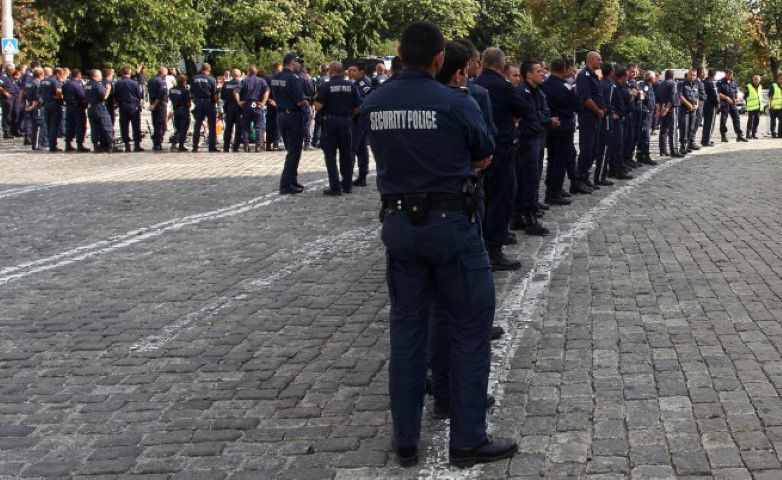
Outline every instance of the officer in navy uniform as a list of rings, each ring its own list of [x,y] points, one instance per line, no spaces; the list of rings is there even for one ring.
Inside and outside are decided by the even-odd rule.
[[[324,154],[329,180],[329,188],[324,190],[324,194],[333,196],[352,192],[352,183],[353,163],[351,154],[353,117],[357,115],[361,100],[357,85],[343,78],[343,65],[336,61],[329,64],[329,81],[320,84],[316,93],[314,106],[318,114],[322,115],[322,128],[320,142]],[[337,152],[339,152],[339,169],[337,165]]]
[[[20,114],[18,106],[18,99],[21,93],[20,86],[14,78],[16,70],[14,64],[9,64],[0,77],[0,105],[2,108],[2,120],[3,136],[6,140],[19,133],[19,128]]]
[[[117,107],[114,96],[114,92],[116,85],[116,80],[114,77],[114,69],[110,68],[105,68],[102,73],[103,79],[102,81],[106,90],[108,93],[105,103],[105,105],[110,117],[111,126],[113,131],[116,119],[116,113]],[[107,87],[111,86],[111,88]]]
[[[91,138],[94,148],[94,153],[109,153],[113,151],[112,147],[113,141],[113,126],[109,112],[106,105],[107,99],[111,92],[111,82],[105,83],[100,70],[94,69],[91,75],[91,79],[85,87],[86,94],[89,105],[88,115],[91,131]]]
[[[623,87],[625,91],[624,95],[630,94],[629,110],[624,121],[624,127],[625,129],[623,143],[624,170],[629,169],[638,168],[641,164],[633,160],[640,136],[642,111],[641,90],[636,78],[638,74],[638,67],[636,63],[631,63],[626,66],[627,72],[627,80]]]
[[[492,152],[490,140],[476,103],[472,98],[442,85],[433,78],[443,63],[444,39],[438,27],[428,22],[412,22],[403,31],[399,49],[405,69],[363,101],[359,124],[367,133],[378,167],[377,185],[384,205],[382,239],[387,249],[388,285],[391,300],[389,385],[395,452],[401,465],[410,466],[417,464],[426,371],[426,342],[433,298],[442,297],[452,306],[454,313],[451,328],[450,460],[453,465],[465,466],[507,458],[517,452],[517,444],[511,440],[486,436],[486,411],[490,359],[489,333],[495,305],[493,279],[477,216],[477,169],[484,168]]]
[[[673,71],[669,69],[665,71],[665,79],[661,84],[659,90],[658,101],[660,105],[660,123],[659,146],[660,155],[678,158],[684,156],[678,149],[678,144],[676,136],[677,115],[681,101]]]
[[[607,117],[610,122],[610,128],[607,167],[609,177],[621,180],[629,180],[634,178],[627,173],[630,167],[626,160],[627,150],[624,146],[625,142],[633,141],[632,134],[625,124],[631,120],[634,109],[633,102],[635,98],[628,87],[629,73],[627,68],[619,66],[615,71],[613,83],[614,92],[611,96]]]
[[[210,74],[212,66],[208,63],[204,63],[199,73],[193,76],[190,87],[190,93],[195,105],[193,112],[194,121],[193,144],[192,152],[197,152],[199,147],[202,126],[205,118],[207,122],[207,130],[208,148],[210,152],[218,152],[216,145],[216,126],[217,112],[216,108],[217,96],[217,84],[215,79]]]
[[[85,139],[87,122],[86,107],[87,109],[87,101],[80,69],[73,69],[71,73],[71,78],[66,81],[63,86],[63,97],[66,107],[65,152],[90,152],[83,144]],[[75,137],[77,146],[75,149],[72,143]]]
[[[571,181],[570,193],[590,194],[596,187],[589,179],[589,173],[594,161],[597,150],[596,146],[599,139],[599,127],[605,115],[605,105],[596,71],[601,68],[602,58],[597,51],[589,51],[586,57],[586,67],[577,74],[576,81],[576,91],[585,108],[578,116],[579,122],[579,151],[577,167],[577,172],[579,177],[578,181]]]
[[[141,134],[141,116],[143,93],[142,87],[140,83],[131,77],[131,69],[128,67],[123,67],[121,71],[121,77],[116,83],[114,90],[114,99],[118,107],[119,113],[119,125],[122,139],[124,143],[125,152],[131,152],[130,142],[131,143],[130,132],[132,128],[134,151],[138,152],[145,151],[141,146],[142,137]]]
[[[493,140],[497,133],[497,127],[494,122],[493,113],[490,96],[487,89],[477,84],[475,80],[480,72],[481,66],[481,61],[480,54],[471,40],[465,38],[454,40],[467,48],[471,56],[468,66],[468,72],[469,78],[466,87],[470,95],[478,104],[490,135]]]
[[[722,142],[728,142],[727,135],[727,119],[730,115],[738,142],[748,142],[743,135],[740,124],[739,112],[735,104],[737,99],[738,87],[733,77],[734,73],[732,69],[725,70],[725,77],[716,83],[717,90],[720,103],[720,130]]]
[[[239,91],[234,93],[235,98],[242,109],[243,113],[242,134],[241,139],[244,146],[245,152],[249,152],[249,141],[251,130],[253,127],[256,135],[255,146],[255,152],[260,152],[265,141],[266,129],[266,123],[265,106],[268,100],[270,92],[268,85],[264,79],[259,77],[257,67],[251,66],[248,72],[248,76],[242,80]]]
[[[353,184],[355,186],[367,186],[366,179],[369,169],[369,155],[366,138],[359,128],[354,128],[352,140],[352,154],[358,165],[358,175]],[[372,83],[365,73],[365,64],[362,62],[355,62],[348,67],[347,71],[348,75],[357,86],[362,102],[372,90]]]
[[[485,195],[485,209],[483,235],[492,265],[493,270],[518,270],[521,266],[521,262],[506,256],[502,250],[509,237],[509,224],[511,217],[517,188],[516,181],[516,161],[518,143],[515,119],[529,116],[531,107],[504,78],[505,54],[499,48],[489,47],[482,54],[482,72],[474,82],[489,91],[494,122],[496,127],[495,146],[492,162],[483,173],[483,184]]]
[[[320,147],[320,142],[322,131],[322,118],[323,114],[322,111],[316,111],[314,118],[314,124],[312,140],[312,147]],[[315,80],[315,89],[316,93],[320,89],[321,85],[328,82],[330,78],[328,71],[328,64],[321,64],[318,77]]]
[[[694,69],[690,69],[683,80],[679,84],[680,89],[679,92],[681,103],[679,115],[679,131],[680,153],[686,153],[701,149],[695,143],[696,126],[695,125],[699,101],[699,88],[696,79],[696,73]]]
[[[190,124],[190,116],[191,100],[190,93],[187,87],[187,77],[181,74],[177,79],[177,85],[169,90],[169,97],[172,103],[172,107],[174,111],[173,122],[175,130],[172,140],[171,151],[187,152],[188,150],[184,145]]]
[[[697,134],[703,120],[703,114],[705,106],[705,102],[707,98],[704,81],[706,76],[705,70],[702,66],[697,68],[696,73],[696,83],[698,90],[698,105],[695,118],[695,122],[693,135],[693,139],[697,139]]]
[[[43,108],[43,112],[44,122],[47,134],[48,144],[50,152],[58,152],[63,151],[57,147],[58,130],[62,121],[62,104],[63,71],[60,67],[53,69],[53,75],[42,80],[39,89],[39,94]]]
[[[593,182],[596,187],[613,185],[613,182],[607,180],[609,169],[609,165],[612,159],[612,137],[617,134],[624,135],[624,131],[618,131],[614,124],[611,114],[617,102],[621,100],[620,94],[617,90],[617,86],[614,75],[614,65],[608,63],[604,63],[601,69],[600,90],[605,108],[606,116],[602,119],[599,127],[597,144],[596,145],[594,178]]]
[[[32,80],[28,82],[24,92],[25,98],[25,109],[28,120],[29,128],[30,143],[33,151],[41,150],[45,146],[46,140],[42,126],[43,122],[41,104],[39,93],[40,82],[43,78],[43,69],[39,66],[33,67],[33,75]]]
[[[33,70],[40,67],[40,63],[36,61],[32,61],[29,67],[25,69],[19,82],[19,85],[21,90],[19,100],[21,106],[20,113],[20,128],[24,138],[24,145],[30,145],[31,139],[32,118],[28,114],[26,107],[28,104],[26,97],[26,92],[29,86],[30,87],[34,80]]]
[[[517,160],[517,179],[518,187],[514,202],[514,216],[520,215],[523,219],[523,227],[527,235],[545,236],[550,232],[537,221],[536,213],[539,208],[539,160],[544,143],[545,131],[553,124],[558,127],[560,121],[551,119],[544,94],[539,90],[545,80],[543,67],[540,61],[527,61],[521,65],[520,72],[524,80],[517,89],[519,95],[529,107],[518,123],[519,142]]]
[[[242,114],[242,108],[237,100],[239,90],[242,86],[241,81],[241,71],[235,68],[231,73],[231,77],[226,79],[220,91],[220,97],[223,102],[223,118],[224,122],[223,141],[223,151],[227,153],[230,149],[235,152],[238,151],[240,141],[242,140],[243,127]]]
[[[152,119],[153,129],[152,138],[154,151],[163,151],[162,145],[166,129],[168,101],[169,101],[168,88],[166,81],[166,77],[168,72],[167,68],[161,66],[158,71],[158,74],[148,80],[147,87],[150,105],[149,109],[152,113]]]
[[[278,109],[277,120],[281,134],[287,150],[284,167],[280,180],[280,194],[297,194],[303,192],[304,188],[297,180],[297,172],[302,153],[304,134],[303,130],[304,108],[309,108],[309,104],[305,98],[300,81],[293,69],[298,67],[298,56],[294,53],[287,53],[283,60],[283,70],[271,76],[271,96]]]
[[[656,100],[654,84],[656,75],[654,71],[650,70],[644,74],[644,80],[639,86],[643,95],[641,107],[642,111],[641,122],[641,131],[637,148],[636,158],[638,162],[649,165],[657,165],[657,163],[651,159],[650,152],[650,140],[654,117],[656,112]]]
[[[583,105],[578,96],[566,86],[568,63],[563,59],[556,59],[551,64],[551,74],[543,83],[541,90],[545,93],[552,116],[559,118],[561,127],[549,131],[547,140],[548,158],[548,167],[545,181],[546,187],[544,202],[551,205],[569,205],[572,201],[562,196],[565,175],[569,165],[573,166],[577,155],[574,144],[575,124],[576,114],[583,110]]]
[[[701,145],[707,147],[713,146],[715,144],[710,140],[713,128],[715,124],[717,110],[719,105],[719,100],[716,83],[716,69],[710,68],[708,71],[707,76],[703,82],[706,98],[704,102],[703,113],[703,130],[701,140]]]

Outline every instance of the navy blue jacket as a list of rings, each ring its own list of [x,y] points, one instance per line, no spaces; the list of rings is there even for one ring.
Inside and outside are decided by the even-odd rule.
[[[140,84],[129,76],[125,77],[123,76],[116,84],[114,88],[114,99],[118,106],[124,110],[131,111],[136,111],[140,110],[143,97],[143,90],[141,84]]]
[[[528,116],[530,107],[520,96],[510,83],[494,70],[484,69],[480,76],[476,78],[475,83],[487,89],[490,97],[493,116],[497,131],[495,139],[497,146],[512,144],[515,138],[516,129],[514,119]]]
[[[568,133],[575,132],[576,125],[575,120],[576,113],[583,111],[583,103],[573,90],[569,89],[566,85],[565,79],[552,75],[546,79],[540,89],[545,93],[551,115],[560,119],[560,127],[558,130],[563,133]]]
[[[491,142],[477,104],[470,96],[442,85],[425,71],[406,69],[397,74],[393,82],[385,82],[384,86],[365,99],[361,108],[359,126],[367,134],[377,165],[377,183],[380,194],[433,193],[460,194],[465,178],[478,178],[471,163],[489,157],[492,153]]]
[[[223,101],[225,106],[231,106],[238,105],[233,95],[234,91],[238,91],[241,87],[241,82],[235,79],[230,79],[224,83],[221,92],[221,98]]]
[[[696,103],[699,98],[699,92],[697,82],[689,82],[688,80],[684,80],[678,84],[680,97],[681,95],[689,102],[693,104]]]
[[[85,90],[88,101],[91,106],[97,105],[105,103],[106,99],[106,89],[103,83],[95,80],[91,79],[86,86]]]
[[[213,100],[217,93],[217,87],[216,80],[212,76],[205,73],[200,73],[193,76],[191,80],[190,91],[192,97],[196,100]]]
[[[526,83],[522,83],[517,89],[519,95],[529,106],[528,110],[525,115],[521,117],[518,128],[520,137],[535,138],[540,137],[548,127],[550,121],[550,117],[548,107],[546,103],[545,95],[538,88],[534,88]]]
[[[597,75],[587,67],[579,72],[576,77],[576,92],[583,103],[590,99],[592,99],[599,108],[606,108],[606,102],[603,97]],[[587,113],[593,116],[595,115],[590,110],[584,108],[583,113]]]
[[[319,85],[316,95],[316,101],[322,103],[323,107],[320,111],[326,115],[337,115],[348,116],[352,115],[353,111],[361,105],[361,99],[359,91],[356,84],[342,78],[337,77],[333,77],[328,81]]]
[[[656,97],[654,85],[650,85],[645,81],[640,83],[640,90],[645,94],[645,98],[642,102],[642,108],[644,112],[654,112],[656,105]]]
[[[271,91],[271,96],[274,100],[278,108],[288,110],[296,111],[301,110],[297,103],[305,99],[300,79],[296,75],[292,70],[285,68],[272,76],[270,81]]]
[[[55,99],[56,90],[60,89],[61,90],[63,86],[62,82],[58,80],[55,76],[51,76],[42,80],[39,87],[39,94],[42,104],[46,105],[50,103],[62,103],[62,100]]]
[[[719,103],[719,99],[717,93],[717,88],[714,80],[708,78],[704,80],[704,88],[706,95],[706,104],[707,104],[713,107]]]
[[[169,90],[169,96],[174,110],[190,107],[191,98],[189,90],[185,86],[181,86],[177,85]]]
[[[240,100],[245,101],[261,101],[269,87],[265,80],[255,75],[249,75],[242,80],[240,87]]]
[[[85,109],[87,101],[83,83],[79,80],[74,79],[70,79],[65,82],[62,88],[63,98],[66,105]]]
[[[738,87],[735,80],[728,81],[724,78],[717,82],[716,86],[718,92],[735,100],[737,97]]]
[[[488,90],[472,81],[468,81],[466,86],[469,92],[469,93],[478,104],[482,114],[483,118],[493,142],[497,134],[497,128],[494,122],[491,100]]]
[[[164,78],[158,75],[156,75],[149,80],[147,86],[149,98],[150,103],[154,102],[158,100],[161,102],[168,102],[168,88],[166,82]]]

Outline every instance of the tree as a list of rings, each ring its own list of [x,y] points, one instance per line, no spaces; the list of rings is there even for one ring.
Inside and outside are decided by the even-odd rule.
[[[585,49],[598,49],[611,39],[619,25],[621,8],[618,0],[528,0],[528,8],[541,36],[541,40],[548,42],[562,56],[572,56],[574,51]]]
[[[15,0],[13,4],[13,13],[16,29],[15,33],[18,38],[21,52],[17,59],[18,63],[25,63],[36,60],[48,65],[52,65],[56,63],[61,37],[59,32],[62,28],[61,22],[56,18],[41,12],[35,8],[35,0]]]
[[[402,30],[407,23],[417,20],[425,20],[433,22],[439,25],[445,37],[450,39],[467,35],[475,25],[476,16],[479,10],[479,3],[475,0],[386,0],[385,5],[384,16],[387,20],[388,27],[386,33],[386,38],[398,38]]]
[[[748,12],[748,30],[753,40],[752,45],[758,64],[769,66],[775,79],[780,70],[780,62],[782,62],[782,0],[745,0],[745,6]]]

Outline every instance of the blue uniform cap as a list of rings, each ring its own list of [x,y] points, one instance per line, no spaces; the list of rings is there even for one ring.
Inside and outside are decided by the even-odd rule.
[[[285,55],[283,60],[283,64],[287,64],[291,61],[296,60],[296,61],[300,60],[300,57],[295,53],[289,53]]]

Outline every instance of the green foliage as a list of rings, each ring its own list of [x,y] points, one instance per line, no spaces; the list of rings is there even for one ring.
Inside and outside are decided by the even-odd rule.
[[[479,10],[479,3],[475,0],[387,0],[385,4],[384,17],[388,22],[387,38],[397,38],[406,24],[416,20],[426,20],[439,24],[446,38],[466,36],[475,25],[476,16]]]
[[[27,63],[36,60],[48,65],[56,64],[56,56],[61,39],[59,32],[62,27],[60,20],[36,9],[33,0],[15,0],[13,4],[13,15],[16,27],[15,34],[18,38],[21,52],[17,59],[17,63]]]
[[[690,62],[689,56],[674,48],[665,38],[645,37],[633,35],[629,35],[622,38],[612,45],[611,53],[609,58],[614,62],[626,64],[632,62],[640,63],[641,67],[645,69],[652,69],[659,71],[669,68],[682,68],[688,66]]]
[[[571,56],[575,50],[600,48],[611,39],[619,24],[621,11],[620,0],[529,0],[528,4],[531,15],[544,40],[549,43],[560,55]]]

